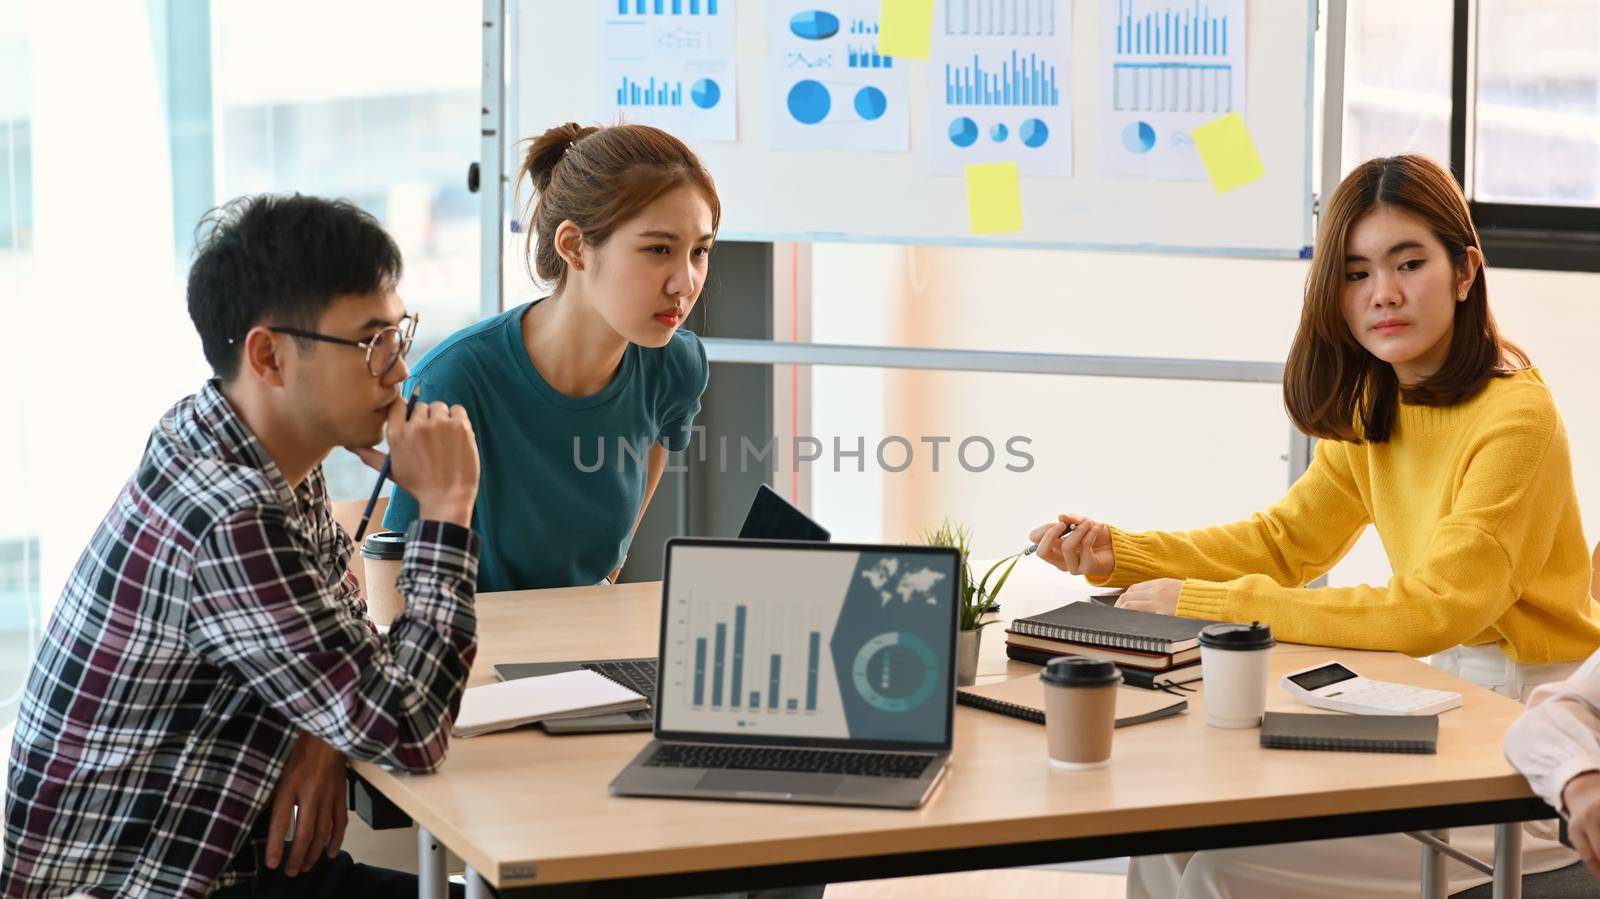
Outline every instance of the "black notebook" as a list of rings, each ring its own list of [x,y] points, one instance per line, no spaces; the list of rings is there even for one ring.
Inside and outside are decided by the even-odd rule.
[[[1268,712],[1264,714],[1260,735],[1260,745],[1267,748],[1432,754],[1437,752],[1438,716],[1311,714]]]
[[[959,687],[956,694],[956,701],[961,704],[1041,724],[1045,724],[1044,685],[1039,674],[979,686]],[[1156,720],[1185,712],[1188,707],[1186,698],[1118,688],[1115,727],[1119,728]]]
[[[1114,607],[1092,602],[1076,602],[1036,616],[1013,621],[1009,628],[1018,633],[1055,640],[1157,653],[1176,653],[1198,646],[1198,632],[1215,621],[1179,617]]]

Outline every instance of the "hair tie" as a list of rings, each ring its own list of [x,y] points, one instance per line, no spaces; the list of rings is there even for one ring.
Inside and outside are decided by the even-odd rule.
[[[565,159],[571,153],[577,152],[578,148],[578,143],[581,138],[576,138],[569,142],[563,150],[562,154],[556,159],[557,163]]]

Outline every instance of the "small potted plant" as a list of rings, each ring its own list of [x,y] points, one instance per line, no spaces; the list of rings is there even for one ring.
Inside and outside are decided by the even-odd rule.
[[[938,529],[923,534],[923,542],[928,545],[957,548],[961,556],[961,582],[959,592],[959,628],[956,665],[958,686],[972,685],[975,681],[980,649],[982,629],[994,621],[984,621],[982,616],[998,607],[998,599],[1006,581],[1023,553],[1019,553],[997,560],[980,579],[974,579],[969,563],[971,538],[971,527],[954,525],[946,519]],[[993,577],[1004,566],[997,579]]]

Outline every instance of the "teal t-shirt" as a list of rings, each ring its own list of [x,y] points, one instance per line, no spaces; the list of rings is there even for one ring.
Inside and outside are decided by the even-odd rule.
[[[686,448],[709,376],[704,346],[693,332],[678,330],[666,346],[653,349],[629,344],[613,381],[595,395],[576,399],[554,389],[531,363],[520,328],[531,302],[463,329],[433,348],[413,369],[404,391],[421,386],[421,401],[461,404],[469,413],[480,455],[480,487],[471,524],[483,540],[477,587],[489,591],[595,585],[623,562],[647,485],[649,448],[658,442],[674,453]],[[419,515],[416,500],[397,486],[382,522],[387,529],[402,530]]]

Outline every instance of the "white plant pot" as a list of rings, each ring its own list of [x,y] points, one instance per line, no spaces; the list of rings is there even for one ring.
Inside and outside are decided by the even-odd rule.
[[[982,629],[959,630],[956,658],[958,686],[972,686],[975,682],[980,654]]]

